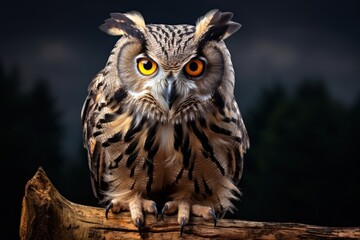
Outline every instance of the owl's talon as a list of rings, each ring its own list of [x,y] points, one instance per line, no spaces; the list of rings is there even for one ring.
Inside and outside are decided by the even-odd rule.
[[[140,233],[141,238],[144,238],[144,234],[142,230],[142,223],[140,218],[136,218],[136,225],[138,229],[139,235]]]
[[[169,208],[169,207],[166,203],[162,209],[161,214],[164,215],[165,213]]]
[[[180,236],[181,238],[184,230],[184,227],[186,222],[186,218],[184,217],[182,217],[180,223]]]
[[[158,219],[158,211],[156,203],[153,203],[152,206],[154,215],[155,215],[157,221]]]
[[[113,208],[113,204],[111,201],[106,207],[105,212],[105,216],[107,220],[108,218],[108,214],[109,210]]]
[[[214,209],[210,209],[209,212],[209,213],[212,217],[214,225],[215,228],[217,224],[217,217]]]
[[[161,218],[164,222],[164,216],[166,212],[169,208],[170,207],[166,204],[165,204],[162,209],[161,214]]]

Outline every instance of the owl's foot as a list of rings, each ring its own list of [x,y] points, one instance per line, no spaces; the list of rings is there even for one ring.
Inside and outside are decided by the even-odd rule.
[[[143,236],[143,232],[142,230],[144,222],[144,217],[143,212],[151,213],[155,215],[157,219],[158,212],[156,204],[154,201],[145,199],[138,197],[140,198],[136,198],[129,202],[125,202],[115,198],[108,204],[105,210],[105,215],[107,220],[108,218],[108,214],[110,210],[114,213],[118,213],[121,211],[130,211],[131,218],[135,226],[137,227],[142,238]]]
[[[180,225],[180,236],[181,236],[184,230],[184,226],[188,223],[190,215],[190,214],[201,217],[206,220],[212,220],[214,224],[214,228],[215,227],[217,223],[217,219],[215,210],[212,208],[207,206],[197,205],[193,205],[188,201],[168,201],[164,206],[162,210],[162,215],[176,213],[174,212],[178,211],[178,216],[177,221]]]

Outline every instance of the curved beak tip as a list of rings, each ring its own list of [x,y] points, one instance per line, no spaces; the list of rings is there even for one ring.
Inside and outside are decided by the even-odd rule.
[[[176,88],[174,79],[172,75],[167,78],[167,86],[164,93],[165,99],[168,105],[168,106],[170,110],[176,98]]]

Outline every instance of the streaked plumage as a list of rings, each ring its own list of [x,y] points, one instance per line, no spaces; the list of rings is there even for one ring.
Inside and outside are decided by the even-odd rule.
[[[162,212],[166,214],[178,211],[178,221],[182,226],[187,223],[190,212],[210,220],[215,212],[220,214],[233,209],[232,200],[237,199],[239,191],[236,185],[241,177],[243,168],[243,156],[249,145],[248,136],[234,96],[234,73],[229,52],[223,41],[237,30],[240,25],[231,21],[232,14],[213,10],[198,20],[196,26],[151,24],[146,25],[141,15],[135,11],[125,14],[115,13],[100,28],[107,33],[120,37],[109,57],[106,67],[95,76],[88,89],[88,94],[82,110],[82,117],[84,145],[88,152],[89,164],[94,194],[114,212],[122,210],[130,210],[134,222],[139,228],[143,221],[143,211],[157,213],[156,204],[165,206]]]

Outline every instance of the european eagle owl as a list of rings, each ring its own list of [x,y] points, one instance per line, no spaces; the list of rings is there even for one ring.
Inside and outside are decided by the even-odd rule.
[[[188,222],[191,214],[216,222],[216,218],[226,212],[234,209],[233,203],[240,194],[237,184],[241,177],[243,169],[243,155],[250,145],[247,132],[234,96],[235,77],[230,55],[224,41],[240,28],[240,24],[231,21],[233,13],[212,10],[198,20],[195,26],[185,25],[146,24],[139,12],[114,13],[99,28],[107,33],[120,38],[111,52],[106,65],[95,77],[90,84],[87,97],[82,110],[82,120],[84,145],[88,153],[88,161],[94,194],[106,207],[105,214],[108,218],[108,212],[130,211],[132,220],[140,232],[144,223],[144,212],[155,214],[167,214],[177,213],[177,218],[181,231]]]

